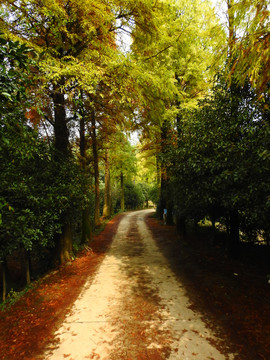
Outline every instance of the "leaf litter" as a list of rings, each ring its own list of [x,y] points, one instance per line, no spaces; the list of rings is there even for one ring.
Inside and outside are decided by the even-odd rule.
[[[229,354],[234,354],[234,359],[241,360],[270,359],[269,335],[270,331],[269,322],[270,315],[269,290],[256,276],[249,276],[246,266],[226,260],[223,256],[202,246],[201,239],[180,239],[173,227],[165,226],[154,218],[148,216],[146,220],[159,249],[168,261],[172,272],[166,275],[168,284],[176,278],[182,285],[166,303],[160,295],[165,293],[169,290],[158,275],[153,281],[153,273],[160,264],[157,256],[151,259],[152,263],[144,267],[146,245],[136,240],[142,221],[136,217],[130,226],[125,242],[130,244],[124,246],[118,260],[121,258],[121,271],[125,278],[119,291],[126,295],[115,300],[114,307],[114,317],[111,321],[113,335],[108,345],[111,346],[108,357],[102,357],[99,351],[94,350],[85,358],[94,359],[137,359],[174,359],[185,358],[192,334],[197,337],[197,341],[204,339],[215,348],[229,358]],[[0,313],[0,359],[43,359],[43,349],[53,351],[60,346],[60,339],[54,334],[67,316],[71,313],[72,305],[79,296],[87,280],[93,282],[97,273],[102,265],[123,214],[113,219],[91,245],[91,249],[86,250],[70,265],[51,272],[23,297],[9,310]],[[174,307],[178,294],[182,290],[188,294],[189,301],[186,305],[193,312],[200,315],[203,321],[215,336],[191,327],[188,332],[188,324],[194,320],[188,316],[183,323],[183,313],[174,314],[174,325],[170,312],[174,312]],[[204,359],[195,347],[190,354],[195,359]],[[125,280],[132,281],[133,285],[127,292]],[[71,359],[72,354],[67,350],[62,357]],[[119,314],[130,314],[120,321]],[[134,266],[130,266],[132,259],[137,259]],[[112,266],[107,263],[107,272]],[[103,331],[108,328],[105,321]],[[156,290],[160,285],[162,292]],[[208,359],[217,359],[209,355]]]

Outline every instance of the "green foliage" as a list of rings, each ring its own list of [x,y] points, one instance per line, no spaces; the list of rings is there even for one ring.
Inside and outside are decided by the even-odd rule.
[[[60,231],[64,221],[77,222],[81,215],[81,210],[89,204],[90,190],[86,192],[82,190],[89,187],[89,178],[71,158],[61,163],[53,161],[53,150],[28,123],[25,117],[25,108],[21,104],[21,99],[27,107],[26,85],[30,83],[26,81],[29,74],[29,66],[31,62],[27,57],[30,50],[16,42],[2,40],[0,48],[0,52],[3,56],[0,93],[5,95],[1,96],[0,141],[0,209],[1,214],[0,231],[0,260],[15,249],[20,246],[31,252],[34,248],[53,246],[55,234]]]
[[[10,189],[18,187],[15,191],[19,194],[25,187],[24,178],[18,168],[23,162],[32,160],[33,150],[35,147],[35,141],[32,131],[24,124],[24,107],[19,105],[21,100],[26,101],[27,70],[29,65],[29,61],[27,57],[28,49],[17,42],[8,41],[1,37],[0,46],[1,67],[0,86],[0,104],[1,108],[0,127],[0,176],[1,192],[0,196],[1,202],[1,219],[0,230],[1,236],[0,259],[7,253],[11,252],[18,243],[16,238],[13,242],[9,240],[9,235],[13,230],[11,222],[6,227],[6,217],[13,218],[16,210],[11,204],[9,194]],[[23,214],[19,215],[22,222],[24,218]],[[20,184],[15,184],[17,179]]]
[[[160,190],[158,185],[156,184],[152,184],[154,185],[150,186],[149,193],[149,200],[153,202],[154,204],[158,204],[159,200],[159,196]]]
[[[0,196],[5,198],[7,205],[2,208],[2,223],[0,229],[1,244],[5,244],[5,249],[2,249],[3,253],[10,252],[20,244],[28,251],[32,250],[36,246],[54,246],[54,236],[56,232],[60,232],[63,221],[69,219],[71,223],[79,220],[81,214],[80,209],[84,208],[88,202],[87,194],[82,191],[85,178],[81,172],[79,166],[70,161],[60,164],[53,161],[48,150],[43,142],[36,138],[36,150],[32,151],[30,159],[25,159],[20,156],[14,156],[11,151],[2,161],[5,170],[2,171],[0,176],[1,190]]]
[[[27,292],[33,288],[33,285],[29,284],[31,285],[27,285],[24,289],[20,291],[15,291],[12,287],[10,290],[7,296],[7,297],[6,301],[0,304],[0,310],[3,311],[7,310],[11,307],[23,297]]]
[[[130,180],[135,176],[136,172],[136,156],[135,149],[129,142],[126,135],[120,132],[118,132],[115,137],[115,141],[110,151],[111,152],[110,157],[112,165],[112,171],[113,175],[118,177],[120,175],[121,171],[125,177]]]
[[[125,200],[125,205],[126,209],[131,210],[138,209],[143,207],[145,201],[145,197],[142,188],[143,187],[139,184],[135,184],[131,182],[127,182],[124,186]]]
[[[140,187],[144,198],[144,201],[148,201],[150,198],[149,191],[150,193],[150,187],[151,189],[150,185],[144,182],[141,182],[136,185],[139,187]]]
[[[168,161],[171,165],[169,172],[171,179],[167,195],[173,203],[177,212],[182,216],[203,218],[206,214],[218,216],[228,214],[231,209],[235,208],[240,210],[241,230],[251,234],[251,230],[268,229],[266,219],[269,214],[269,206],[268,202],[270,189],[268,181],[270,165],[268,156],[269,148],[269,124],[263,120],[264,115],[253,91],[248,82],[244,86],[227,89],[225,83],[219,79],[217,85],[213,91],[213,95],[201,102],[199,108],[185,115],[181,124],[181,135],[177,146],[171,146],[167,152]]]
[[[79,224],[83,208],[93,216],[93,197],[90,178],[92,154],[87,132],[96,131],[98,145],[97,154],[102,157],[102,148],[108,150],[112,189],[112,207],[116,212],[120,206],[120,175],[125,185],[125,201],[127,209],[140,208],[148,199],[157,204],[161,187],[161,200],[181,216],[198,217],[215,212],[224,215],[231,208],[239,209],[242,229],[252,237],[256,227],[269,234],[270,228],[267,221],[270,209],[269,188],[270,151],[269,106],[269,11],[265,1],[239,1],[229,10],[233,25],[245,30],[241,39],[230,37],[230,58],[227,62],[234,77],[229,88],[222,79],[215,79],[216,84],[211,95],[209,90],[213,72],[217,67],[226,68],[222,51],[227,45],[225,34],[207,1],[136,1],[114,0],[109,3],[99,0],[84,0],[64,2],[23,1],[1,3],[1,27],[8,37],[0,36],[0,238],[0,260],[21,245],[28,251],[42,247],[54,247],[56,234],[68,223]],[[140,129],[147,156],[143,159],[129,143],[127,133],[131,127]],[[61,150],[57,161],[50,141],[53,135],[37,130],[40,118],[49,122]],[[130,31],[133,42],[127,55],[117,46],[117,34],[124,29]],[[84,170],[76,163],[69,145],[72,138],[73,154],[78,152],[75,138],[79,121],[81,135],[84,139],[81,163]],[[247,75],[258,92],[263,93],[263,103],[258,101],[247,80]],[[32,109],[32,104],[38,110],[27,119],[25,113]],[[36,58],[32,48],[38,53],[38,66],[31,58]],[[149,185],[159,181],[161,172],[162,185]],[[33,98],[31,91],[38,93],[40,98]],[[95,114],[95,125],[88,120]],[[136,165],[140,159],[142,166]],[[139,184],[134,184],[136,176]],[[62,101],[59,107],[58,98]]]
[[[141,184],[136,184],[130,181],[129,181],[124,184],[125,207],[126,210],[134,210],[138,209],[143,208],[146,200],[146,198],[144,195]],[[117,213],[120,211],[121,207],[121,192],[120,187],[117,186],[112,188],[112,198],[113,202],[112,205],[113,213]]]
[[[27,71],[29,66],[31,62],[29,59],[29,53],[33,51],[24,44],[20,44],[18,40],[14,42],[10,40],[5,39],[1,33],[0,35],[0,90],[1,88],[0,97],[0,105],[3,111],[4,107],[7,112],[9,108],[8,103],[13,104],[21,100],[25,100],[26,88],[27,84],[29,85],[28,75]]]

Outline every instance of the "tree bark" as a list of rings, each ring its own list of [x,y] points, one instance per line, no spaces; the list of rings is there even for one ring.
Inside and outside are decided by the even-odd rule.
[[[60,253],[59,255],[61,264],[65,264],[67,262],[72,260],[73,253],[72,240],[72,229],[70,224],[65,224],[62,229],[62,234],[61,232],[59,241],[60,245]]]
[[[82,221],[81,238],[81,242],[82,244],[86,244],[92,239],[91,223],[89,207],[88,205],[86,208],[82,210]],[[85,128],[85,118],[83,113],[81,114],[80,125],[80,153],[81,165],[84,171],[86,170],[86,149]],[[88,189],[84,189],[86,194]]]
[[[162,160],[160,165],[161,173],[161,178],[160,199],[160,204],[159,208],[160,214],[160,219],[162,219],[163,215],[163,211],[166,207],[167,211],[167,222],[168,226],[173,224],[172,208],[172,204],[171,200],[168,195],[168,189],[170,180],[167,173],[167,166],[164,160]],[[169,126],[168,121],[164,121],[162,126],[161,139],[161,154],[166,155],[167,148],[168,134]]]
[[[210,217],[211,223],[212,240],[213,244],[216,244],[217,240],[216,235],[216,215],[213,213],[215,212],[213,212]]]
[[[54,109],[54,130],[55,140],[56,160],[61,159],[68,156],[69,152],[69,136],[66,119],[65,100],[64,95],[56,90],[53,95]]]
[[[182,117],[179,111],[180,111],[180,106],[181,104],[179,98],[177,98],[176,101],[176,107],[178,110],[178,112],[176,116],[176,120],[177,136],[177,145],[179,149],[181,145],[182,129]],[[177,73],[175,73],[175,78],[180,89],[181,85],[181,82],[179,77]]]
[[[163,212],[166,207],[166,188],[167,176],[166,167],[164,163],[163,159],[160,163],[160,193],[159,212],[159,217],[161,221],[163,218]],[[165,120],[162,125],[161,138],[161,154],[165,153],[167,134],[167,129]]]
[[[228,12],[227,10],[228,27],[229,31],[228,46],[228,54],[229,60],[232,60],[233,47],[234,47],[236,39],[235,22],[235,14],[233,10],[232,10],[234,6],[235,5],[234,0],[227,0],[227,6]]]
[[[178,112],[176,116],[176,120],[177,138],[177,146],[180,150],[181,145],[182,129],[182,116],[179,111],[180,111],[180,106],[181,104],[178,96],[176,99],[176,107],[178,110]],[[186,218],[180,214],[178,209],[177,211],[176,227],[179,234],[184,237],[186,236]],[[181,86],[181,81],[178,74],[176,72],[175,74],[175,78],[177,82],[179,89]],[[178,208],[179,204],[177,204]]]
[[[229,213],[229,228],[228,249],[228,253],[231,258],[237,258],[239,255],[240,238],[239,235],[239,217],[238,210],[234,209],[231,209]]]
[[[26,284],[29,285],[31,284],[31,264],[30,255],[28,251],[25,251],[25,267],[26,265],[25,269],[26,273],[25,272],[26,278]]]
[[[91,114],[91,129],[92,145],[94,164],[94,170],[95,190],[95,210],[94,219],[95,225],[99,225],[100,223],[100,197],[99,176],[99,168],[97,143],[96,128],[96,121],[94,109]]]
[[[161,175],[160,162],[158,158],[158,155],[156,155],[156,163],[157,179],[157,184],[159,188],[161,184]]]
[[[52,96],[54,105],[54,124],[55,146],[55,160],[59,162],[59,166],[61,166],[61,162],[66,160],[70,156],[69,141],[69,134],[67,125],[65,103],[65,98],[63,93],[62,93],[55,87],[54,91]],[[56,249],[59,249],[58,253],[59,259],[62,265],[67,259],[68,262],[71,258],[72,254],[72,250],[71,225],[63,224],[62,230],[62,234],[57,238],[56,243]],[[63,81],[59,81],[59,85],[62,85]]]
[[[86,207],[82,212],[82,220],[81,239],[81,243],[83,244],[87,244],[91,241],[92,237],[92,231],[90,217],[89,207]]]
[[[121,204],[120,206],[122,211],[126,210],[125,209],[125,204],[124,189],[124,176],[122,172],[121,172],[120,176],[121,196]]]
[[[2,280],[2,297],[3,303],[6,299],[7,286],[6,277],[6,260],[4,257],[2,264],[1,264]]]
[[[82,165],[82,168],[85,169],[86,163],[86,147],[85,130],[85,119],[83,114],[81,114],[80,123],[80,153]]]
[[[185,217],[181,216],[178,215],[177,218],[176,223],[176,227],[178,234],[182,235],[184,238],[186,235],[186,224]]]
[[[230,257],[235,258],[239,257],[239,247],[240,243],[239,232],[239,215],[237,209],[229,209],[229,226],[228,249],[228,253]],[[233,64],[233,51],[236,39],[235,22],[235,10],[234,8],[235,4],[235,0],[227,0],[227,4],[228,12],[227,10],[228,24],[229,33],[228,42],[228,58],[230,69]],[[237,124],[239,105],[238,90],[239,88],[236,81],[232,75],[231,83],[229,87],[232,96],[231,111],[230,117],[235,120],[235,124]],[[233,136],[232,141],[236,144],[239,140],[237,134]]]
[[[103,215],[105,218],[109,218],[111,215],[111,198],[110,179],[110,167],[109,162],[108,149],[106,149],[105,152],[105,181],[104,200]]]

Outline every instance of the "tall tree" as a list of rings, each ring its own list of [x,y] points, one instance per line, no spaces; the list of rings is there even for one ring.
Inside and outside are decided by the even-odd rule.
[[[183,119],[183,115],[186,110],[196,106],[198,100],[206,95],[211,85],[212,78],[215,62],[215,57],[218,53],[220,43],[224,37],[224,33],[215,16],[212,8],[205,2],[197,1],[193,2],[186,1],[182,2],[163,3],[163,12],[157,20],[161,31],[153,43],[149,42],[143,45],[135,41],[133,46],[139,59],[144,59],[144,74],[147,87],[143,89],[146,105],[141,117],[141,126],[152,125],[156,131],[155,138],[158,139],[160,152],[159,161],[162,171],[160,212],[165,207],[169,207],[169,220],[171,216],[173,204],[168,196],[169,178],[167,173],[168,161],[166,154],[168,145],[175,140],[171,136],[170,131],[176,127],[178,131],[178,137],[181,138],[181,123]]]
[[[130,143],[127,137],[127,135],[119,131],[116,135],[117,141],[111,149],[111,154],[112,172],[113,178],[117,180],[120,185],[120,206],[122,211],[125,210],[125,193],[124,189],[125,187],[125,183],[130,180],[135,176],[136,172],[136,157],[135,150]]]
[[[248,76],[253,86],[262,98],[267,91],[270,77],[269,66],[270,62],[269,43],[270,34],[269,25],[269,13],[270,15],[269,5],[267,0],[241,1],[231,1],[227,1],[228,9],[228,16],[230,20],[230,28],[234,27],[234,41],[231,45],[231,51],[232,55],[229,64],[230,73],[239,84],[243,85]]]
[[[27,135],[27,128],[24,126],[26,121],[24,114],[25,108],[20,108],[19,104],[21,100],[26,101],[26,86],[31,84],[27,80],[30,63],[28,57],[29,49],[25,46],[7,39],[1,36],[0,41],[1,78],[0,83],[0,106],[1,110],[0,125],[0,155],[1,171],[0,182],[1,186],[0,197],[0,258],[2,285],[2,299],[5,300],[7,288],[6,283],[6,256],[19,246],[27,248],[27,244],[23,242],[21,238],[15,238],[11,236],[12,230],[12,222],[9,218],[15,211],[11,204],[12,202],[12,192],[5,187],[10,186],[10,182],[13,180],[16,187],[12,174],[13,167],[9,165],[9,160],[13,161],[11,154],[16,156],[16,158],[22,160],[31,157],[31,152],[27,149],[27,145],[34,147],[32,134]],[[28,239],[30,243],[28,249],[32,246],[32,239]],[[19,141],[22,136],[26,142]],[[13,217],[19,218],[16,213]],[[11,227],[10,231],[7,230]],[[22,215],[22,212],[18,215]]]
[[[117,32],[121,31],[126,24],[130,23],[136,33],[137,25],[141,29],[149,29],[144,25],[146,17],[150,25],[153,7],[150,3],[146,5],[141,2],[115,1],[109,4],[99,0],[87,0],[56,2],[24,1],[8,0],[1,2],[2,18],[1,26],[3,31],[31,45],[40,55],[39,61],[38,86],[42,85],[42,92],[46,91],[52,102],[53,111],[50,120],[54,128],[55,159],[59,162],[59,166],[70,157],[69,130],[70,123],[68,118],[67,101],[78,89],[83,89],[88,93],[95,93],[97,85],[104,76],[105,70],[110,64],[113,68],[118,61],[118,49],[115,45],[115,37]],[[71,258],[72,241],[71,236],[71,225],[68,216],[63,221],[62,235],[58,238],[61,263]],[[141,6],[145,9],[142,13]],[[44,117],[49,118],[44,112]],[[12,13],[12,18],[8,15]]]
[[[54,110],[53,115],[53,122],[55,145],[55,159],[61,164],[70,156],[68,123],[67,122],[65,90],[77,79],[85,78],[85,66],[88,71],[88,76],[94,78],[93,70],[97,66],[92,63],[79,61],[79,57],[83,51],[90,49],[89,43],[94,51],[101,43],[110,41],[107,36],[109,24],[98,27],[97,33],[90,22],[98,20],[101,25],[101,12],[107,13],[106,6],[99,3],[93,4],[83,0],[78,4],[74,2],[54,3],[55,2],[44,3],[37,1],[28,2],[8,1],[2,5],[3,10],[12,11],[13,17],[5,16],[5,27],[15,35],[32,45],[40,54],[39,68],[41,72],[38,77],[43,79],[43,84],[51,96]],[[71,259],[72,250],[71,224],[67,217],[63,222],[62,233],[58,239],[60,259],[62,263]],[[91,21],[85,21],[86,16],[90,16]]]
[[[111,215],[111,184],[110,167],[109,152],[107,148],[105,150],[105,157],[104,161],[105,167],[105,182],[104,197],[103,216],[105,218],[109,218]]]

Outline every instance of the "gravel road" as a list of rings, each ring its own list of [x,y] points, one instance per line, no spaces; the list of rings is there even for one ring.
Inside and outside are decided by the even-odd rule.
[[[159,250],[145,222],[145,217],[149,215],[149,209],[126,214],[120,222],[117,233],[110,248],[95,277],[88,280],[65,320],[54,335],[59,339],[57,346],[48,347],[43,359],[58,360],[62,359],[75,360],[89,359],[114,360],[207,360],[233,360],[235,355],[225,355],[219,352],[215,346],[216,337],[205,325],[200,314],[193,311],[190,307],[189,299],[184,287],[171,270],[169,264]]]

